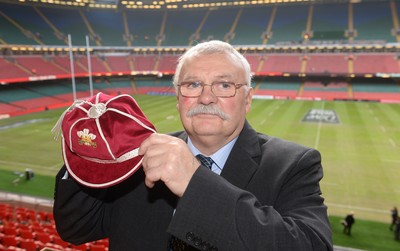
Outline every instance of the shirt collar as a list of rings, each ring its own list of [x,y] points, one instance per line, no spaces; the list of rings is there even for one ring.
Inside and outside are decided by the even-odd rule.
[[[216,152],[208,157],[211,157],[215,163],[212,167],[212,171],[218,174],[220,174],[222,171],[229,155],[238,137],[235,137],[235,138],[221,148]],[[206,156],[207,156],[199,151],[193,144],[190,138],[191,137],[188,137],[188,141],[187,143],[189,148],[194,155],[202,154]]]

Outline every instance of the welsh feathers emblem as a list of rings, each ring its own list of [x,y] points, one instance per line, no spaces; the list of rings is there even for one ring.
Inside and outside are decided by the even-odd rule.
[[[98,147],[97,146],[96,142],[92,141],[96,139],[96,135],[93,134],[89,132],[89,129],[86,129],[86,128],[81,131],[78,131],[77,134],[79,138],[78,142],[80,145],[91,146],[94,148]]]

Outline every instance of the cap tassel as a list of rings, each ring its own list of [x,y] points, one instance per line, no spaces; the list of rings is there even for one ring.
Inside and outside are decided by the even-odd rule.
[[[51,131],[54,135],[54,140],[56,140],[57,141],[61,133],[61,130],[62,122],[66,113],[73,110],[76,106],[81,104],[85,102],[82,100],[75,100],[73,104],[69,107],[61,114],[60,118],[59,118],[54,126]]]

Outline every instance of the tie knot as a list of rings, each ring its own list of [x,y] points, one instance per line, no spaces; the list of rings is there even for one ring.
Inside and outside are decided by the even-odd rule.
[[[197,154],[199,155],[196,155],[196,158],[205,166],[210,169],[211,169],[212,165],[214,162],[211,157],[207,157],[201,154]]]

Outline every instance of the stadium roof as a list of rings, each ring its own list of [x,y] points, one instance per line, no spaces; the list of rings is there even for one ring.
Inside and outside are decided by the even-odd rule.
[[[289,4],[300,4],[315,3],[320,4],[336,2],[349,3],[368,2],[385,1],[389,0],[0,0],[0,2],[27,4],[34,4],[54,6],[65,7],[72,7],[118,9],[179,9],[202,8],[212,8],[235,7],[241,6],[262,5]]]

